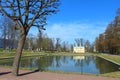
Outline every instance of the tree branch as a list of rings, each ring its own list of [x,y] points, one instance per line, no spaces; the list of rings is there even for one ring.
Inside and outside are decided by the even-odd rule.
[[[26,5],[25,12],[25,20],[24,24],[27,24],[28,22],[29,9],[29,1],[26,1]]]
[[[41,4],[38,11],[33,18],[29,24],[29,26],[30,28],[33,24],[36,18],[37,17],[38,17],[40,12],[42,9],[42,4]],[[42,1],[41,0],[41,2],[42,2]]]

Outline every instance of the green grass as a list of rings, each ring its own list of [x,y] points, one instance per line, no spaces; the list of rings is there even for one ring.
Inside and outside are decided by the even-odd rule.
[[[96,55],[107,59],[113,62],[120,64],[120,56],[116,55],[104,54],[100,54]],[[117,72],[113,72],[104,74],[100,74],[100,76],[115,77],[120,78],[120,71],[115,71]]]
[[[23,52],[22,57],[27,56],[34,56],[43,55],[47,55],[47,53],[43,52],[34,52],[36,53],[30,52]],[[15,56],[15,52],[7,52],[9,53],[0,52],[0,58],[13,58]]]
[[[67,55],[65,56],[72,55],[92,55],[94,54],[89,54],[91,53],[87,54],[89,53],[86,54],[82,53],[83,54],[69,52],[43,52],[45,51],[41,52],[33,52],[29,51],[31,52],[25,51],[24,50],[22,56],[30,56],[43,55],[65,55],[63,56]],[[9,52],[3,53],[5,52],[0,52],[0,58],[9,57],[14,57],[15,56],[15,52]]]
[[[113,72],[104,74],[100,74],[100,76],[111,77],[116,78],[120,78],[120,71],[115,71],[117,72]]]
[[[10,57],[15,55],[15,53],[2,53],[4,52],[0,53],[0,58],[5,57]]]
[[[106,58],[110,60],[119,64],[120,64],[120,56],[116,55],[104,54],[100,54],[99,56]]]

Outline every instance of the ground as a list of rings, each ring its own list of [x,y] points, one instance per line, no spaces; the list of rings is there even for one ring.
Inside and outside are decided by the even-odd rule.
[[[11,71],[13,69],[9,68],[0,67],[0,80],[120,80],[120,78],[116,78],[104,77],[91,75],[87,75],[75,74],[71,73],[73,74],[62,73],[48,72],[43,72],[37,71],[39,72],[35,71],[23,70],[20,71],[20,76],[17,77],[12,74]]]

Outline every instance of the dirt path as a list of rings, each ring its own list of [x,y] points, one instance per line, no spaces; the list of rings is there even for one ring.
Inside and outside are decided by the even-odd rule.
[[[21,75],[17,77],[12,75],[11,70],[10,68],[4,68],[0,67],[0,80],[120,80],[120,78],[111,78],[107,77],[95,76],[87,75],[73,74],[66,74],[60,73],[46,72],[31,72],[27,70],[24,70],[20,71],[20,73]]]

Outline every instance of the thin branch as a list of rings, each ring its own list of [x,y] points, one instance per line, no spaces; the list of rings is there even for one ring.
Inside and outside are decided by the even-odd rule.
[[[41,4],[38,11],[33,18],[29,24],[30,28],[32,26],[36,18],[37,16],[38,18],[40,11],[41,13],[42,8],[42,4]],[[41,2],[42,2],[42,1],[41,0]]]
[[[21,13],[19,0],[17,0],[17,1],[18,13],[20,17],[20,21],[22,24],[23,26],[23,22]]]
[[[24,24],[27,24],[28,22],[29,9],[29,1],[26,1],[26,5],[25,12],[25,20]]]

